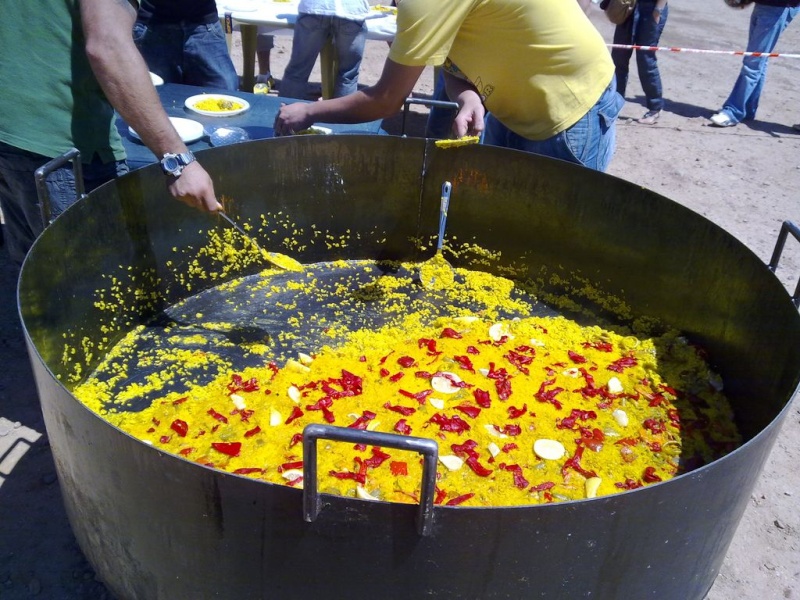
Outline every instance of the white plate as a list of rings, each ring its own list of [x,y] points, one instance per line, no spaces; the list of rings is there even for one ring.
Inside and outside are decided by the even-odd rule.
[[[185,102],[185,107],[192,111],[206,116],[221,117],[231,116],[239,114],[249,109],[250,105],[248,101],[238,97],[221,94],[201,94],[189,97]],[[196,104],[201,101],[211,99],[227,100],[237,103],[242,107],[234,110],[218,111],[210,111],[197,108]]]
[[[190,119],[175,117],[169,117],[170,120],[184,143],[190,143],[199,139],[204,135],[203,125],[196,121]],[[137,139],[141,139],[134,129],[128,128],[130,134]]]
[[[158,75],[152,72],[150,72],[150,77],[152,82],[154,86],[159,86],[163,84],[164,84],[164,80]]]

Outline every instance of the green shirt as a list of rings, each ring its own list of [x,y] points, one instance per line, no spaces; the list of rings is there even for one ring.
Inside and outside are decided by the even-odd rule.
[[[82,162],[89,163],[97,155],[104,163],[125,159],[125,152],[115,124],[116,114],[101,89],[90,67],[86,53],[78,0],[4,0],[0,31],[3,49],[0,56],[0,141],[18,148],[53,158],[76,146],[81,153]]]

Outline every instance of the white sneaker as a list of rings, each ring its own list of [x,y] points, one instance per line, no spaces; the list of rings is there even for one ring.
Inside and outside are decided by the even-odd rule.
[[[737,125],[737,122],[732,119],[727,113],[721,111],[709,117],[712,124],[718,127],[731,127]]]

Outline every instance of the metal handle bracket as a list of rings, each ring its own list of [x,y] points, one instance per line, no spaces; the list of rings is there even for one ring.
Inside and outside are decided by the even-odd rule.
[[[800,227],[788,220],[783,222],[780,233],[771,258],[768,267],[774,274],[776,270],[789,233],[793,235],[796,240],[800,242]],[[800,279],[798,279],[798,283],[794,294],[791,298],[795,307],[800,309]]]
[[[305,427],[303,433],[303,503],[304,521],[309,522],[315,521],[320,511],[320,501],[317,476],[317,440],[322,439],[391,448],[416,452],[423,455],[423,468],[419,510],[417,518],[417,530],[422,537],[431,533],[433,524],[433,510],[436,476],[436,466],[438,459],[438,445],[435,440],[417,437],[317,424],[312,424]]]
[[[50,197],[46,182],[48,175],[68,162],[72,161],[75,186],[76,199],[79,200],[86,196],[85,190],[80,152],[77,148],[72,148],[63,154],[51,160],[35,171],[34,175],[36,183],[38,197],[40,204],[42,223],[43,229],[49,225],[52,211]]]

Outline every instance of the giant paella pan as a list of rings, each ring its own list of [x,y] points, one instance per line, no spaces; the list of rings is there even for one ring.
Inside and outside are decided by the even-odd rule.
[[[481,146],[441,149],[430,140],[381,137],[335,136],[262,141],[208,150],[202,156],[219,193],[233,200],[229,212],[262,247],[290,254],[317,274],[337,272],[366,259],[392,277],[408,262],[431,259],[439,223],[443,182],[453,182],[447,218],[448,259],[457,272],[479,270],[525,289],[542,315],[564,315],[610,327],[674,328],[699,348],[723,382],[727,397],[741,442],[706,464],[615,493],[527,505],[489,506],[436,502],[437,438],[316,424],[305,427],[297,465],[303,473],[303,489],[225,470],[134,437],[76,398],[76,393],[135,328],[203,328],[204,313],[224,311],[240,288],[225,287],[258,274],[265,265],[249,260],[220,261],[207,251],[226,224],[169,199],[158,167],[141,169],[97,190],[68,210],[38,240],[21,271],[19,301],[45,420],[70,521],[83,551],[108,586],[119,598],[347,598],[369,594],[384,598],[578,598],[703,598],[712,584],[800,380],[800,318],[795,304],[770,269],[739,242],[704,218],[659,195],[613,177],[534,155]],[[293,323],[302,337],[286,336],[287,320],[274,318],[279,310],[297,310],[291,271],[272,274],[273,304],[236,302],[251,307],[228,327],[203,331],[200,341],[214,340],[234,357],[239,347],[265,346],[276,363],[315,353],[314,342],[344,317],[379,327],[369,310],[347,316],[329,302],[306,305]],[[318,485],[317,455],[325,453],[324,439],[419,453],[422,480],[413,502],[335,494]],[[127,375],[151,380],[165,366],[145,359],[145,347]],[[421,286],[411,277],[406,295],[417,294]],[[145,393],[130,411],[147,410]],[[314,329],[323,315],[330,327]]]

